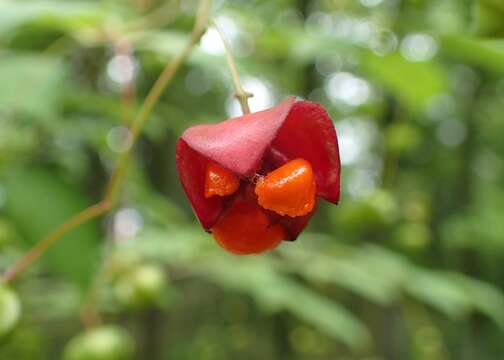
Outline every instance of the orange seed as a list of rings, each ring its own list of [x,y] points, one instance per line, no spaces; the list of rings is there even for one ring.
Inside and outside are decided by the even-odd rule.
[[[238,177],[230,171],[222,167],[214,162],[210,161],[207,166],[206,172],[205,183],[205,198],[209,198],[215,195],[221,196],[225,196],[233,194],[238,188],[240,184],[240,181]]]
[[[258,181],[255,190],[258,197],[258,203],[264,208],[275,212],[281,215],[287,215],[291,217],[303,216],[311,212],[315,206],[316,190],[315,178],[311,164],[307,161],[303,159],[296,159],[288,162],[282,166],[269,173]]]

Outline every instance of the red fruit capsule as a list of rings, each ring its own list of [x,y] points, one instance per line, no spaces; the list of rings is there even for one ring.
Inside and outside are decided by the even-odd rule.
[[[212,229],[215,240],[224,248],[232,253],[241,255],[248,254],[257,254],[274,248],[286,237],[285,232],[282,226],[278,224],[271,224],[265,212],[256,204],[252,202],[241,200],[236,200]]]
[[[197,125],[185,130],[177,144],[176,156],[179,178],[196,215],[204,229],[213,233],[219,244],[229,251],[238,254],[258,253],[275,247],[282,240],[295,240],[308,223],[315,210],[318,197],[337,204],[340,194],[340,163],[337,137],[333,122],[324,108],[319,104],[290,97],[278,105],[263,111],[249,114],[214,124]]]

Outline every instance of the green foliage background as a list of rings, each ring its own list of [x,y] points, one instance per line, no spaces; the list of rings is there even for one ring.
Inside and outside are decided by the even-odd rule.
[[[118,208],[106,218],[87,223],[67,235],[14,283],[24,309],[19,327],[0,343],[0,359],[59,359],[68,340],[82,330],[78,311],[104,257],[110,257],[113,271],[107,273],[97,301],[105,322],[125,327],[135,338],[137,359],[339,359],[367,360],[404,359],[499,359],[504,353],[504,219],[504,120],[504,2],[500,0],[214,0],[211,12],[230,40],[246,90],[253,92],[252,110],[261,110],[292,94],[323,103],[335,121],[343,160],[342,199],[338,207],[321,203],[309,229],[294,243],[287,243],[265,256],[239,257],[228,255],[198,226],[177,180],[174,149],[179,133],[192,124],[218,121],[237,114],[231,81],[219,41],[211,31],[207,33],[158,103],[134,155]],[[56,225],[99,199],[121,150],[121,136],[165,64],[183,48],[194,20],[195,0],[0,0],[0,268],[5,269]],[[116,273],[141,263],[157,264],[166,272],[167,283],[160,306],[135,311],[120,304],[114,294]],[[133,82],[123,82],[131,74]]]

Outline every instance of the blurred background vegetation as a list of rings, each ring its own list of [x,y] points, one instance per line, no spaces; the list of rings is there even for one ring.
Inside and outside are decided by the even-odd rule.
[[[338,207],[322,203],[308,230],[295,243],[284,243],[278,250],[263,256],[239,257],[226,254],[197,224],[176,177],[174,147],[182,130],[196,123],[217,121],[240,114],[218,33],[209,30],[160,100],[137,147],[118,206],[110,215],[74,229],[12,285],[21,303],[21,313],[12,292],[4,288],[0,303],[1,360],[61,359],[122,359],[143,359],[339,359],[343,360],[428,359],[499,359],[504,353],[504,140],[504,39],[504,0],[214,0],[211,12],[229,40],[246,89],[255,95],[250,101],[253,112],[274,105],[290,93],[324,104],[332,116],[338,133],[342,160],[342,199]],[[147,92],[167,62],[183,48],[192,27],[197,4],[188,0],[0,0],[0,267],[4,270],[47,232],[88,205],[99,201],[118,156],[126,149],[127,128]],[[96,303],[105,323],[112,324],[89,336],[68,341],[84,331],[78,313],[95,279],[99,279]],[[104,344],[113,348],[116,357],[75,354]]]

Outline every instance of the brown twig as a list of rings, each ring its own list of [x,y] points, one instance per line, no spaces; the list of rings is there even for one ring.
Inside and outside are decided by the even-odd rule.
[[[235,95],[240,103],[242,110],[243,114],[249,114],[250,110],[248,102],[248,98],[253,96],[252,94],[247,92],[243,89],[236,65],[234,60],[232,54],[230,47],[223,33],[213,19],[210,19],[210,23],[215,29],[218,33],[221,39],[223,46],[225,50],[226,58],[232,77],[235,90]]]
[[[142,30],[156,28],[161,28],[174,21],[178,14],[180,9],[180,0],[171,0],[166,2],[158,8],[141,18],[135,20],[127,24],[126,29],[128,31]]]
[[[89,220],[99,216],[107,212],[111,208],[111,204],[105,201],[103,201],[89,207],[75,215],[55,229],[33,247],[20,259],[2,275],[1,280],[4,283],[11,281],[18,273],[22,271],[41,256],[45,251],[66,233],[83,223]]]
[[[190,54],[192,50],[206,30],[206,23],[208,15],[208,0],[201,0],[197,19],[189,40],[182,52],[171,61],[165,68],[149,92],[131,128],[131,138],[132,144],[135,144],[139,136],[155,105],[166,87],[170,82],[180,66]],[[118,190],[124,177],[131,154],[131,151],[127,151],[122,155],[109,183],[106,192],[105,199],[113,203],[115,202]]]
[[[118,164],[111,177],[105,193],[104,200],[92,206],[85,209],[62,224],[35,245],[20,259],[2,275],[1,280],[3,283],[7,283],[35,261],[51,246],[59,240],[64,234],[88,220],[95,218],[109,211],[113,206],[116,200],[118,191],[122,183],[131,155],[131,149],[138,139],[141,132],[159,98],[179,68],[190,54],[197,43],[205,31],[208,18],[208,14],[209,0],[200,0],[196,21],[189,40],[182,52],[171,61],[165,68],[149,92],[140,109],[131,127],[131,145],[129,149],[121,155]]]
[[[113,241],[108,241],[100,266],[94,276],[93,281],[86,294],[84,300],[80,313],[80,317],[83,324],[88,329],[101,324],[102,322],[96,305],[100,289],[105,285],[112,268],[112,261],[115,244]]]
[[[81,321],[85,328],[89,329],[103,323],[96,306],[99,290],[106,282],[109,271],[110,262],[114,249],[114,241],[107,241],[104,253],[99,268],[94,274],[92,282],[85,295],[83,303],[81,307],[80,315]],[[134,100],[135,102],[136,84],[132,79],[130,82],[120,85],[121,117],[122,123],[127,126],[131,123],[131,116]],[[123,38],[119,38],[111,37],[114,44],[114,50],[116,55],[124,55],[131,58],[133,55],[133,50],[127,39]]]

